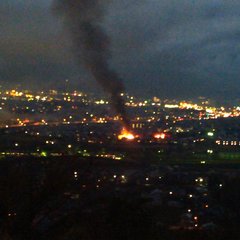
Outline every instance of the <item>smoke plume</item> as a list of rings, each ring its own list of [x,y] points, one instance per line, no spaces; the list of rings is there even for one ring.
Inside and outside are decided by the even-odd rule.
[[[111,105],[116,112],[121,116],[123,122],[127,127],[128,123],[126,115],[123,98],[119,95],[124,91],[124,86],[122,81],[117,74],[109,65],[109,60],[111,56],[110,47],[111,40],[100,24],[104,16],[104,10],[109,0],[57,0],[55,9],[63,16],[63,19],[69,29],[72,36],[74,46],[74,50],[80,63],[84,65],[91,73],[95,79],[110,96]]]

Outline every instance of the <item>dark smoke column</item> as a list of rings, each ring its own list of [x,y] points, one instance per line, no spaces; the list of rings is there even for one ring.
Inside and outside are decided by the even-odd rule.
[[[64,20],[70,30],[73,40],[75,50],[80,63],[84,65],[89,70],[96,80],[106,92],[110,94],[111,104],[115,111],[120,115],[125,126],[128,127],[128,122],[125,110],[124,102],[120,94],[125,91],[123,84],[117,73],[110,68],[108,61],[110,57],[110,39],[106,33],[100,25],[100,23],[104,16],[104,9],[108,1],[106,0],[57,0],[55,9],[64,17]]]

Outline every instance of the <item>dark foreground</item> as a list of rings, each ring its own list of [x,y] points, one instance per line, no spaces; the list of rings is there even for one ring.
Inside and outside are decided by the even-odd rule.
[[[239,239],[240,227],[240,174],[240,165],[221,165],[175,165],[138,163],[91,158],[60,157],[50,158],[34,158],[8,158],[0,161],[0,239],[24,240],[29,239],[38,240],[42,239],[47,240],[96,240],[101,239],[105,240],[150,239],[162,240],[179,239],[185,240],[192,239],[206,240],[211,239]]]

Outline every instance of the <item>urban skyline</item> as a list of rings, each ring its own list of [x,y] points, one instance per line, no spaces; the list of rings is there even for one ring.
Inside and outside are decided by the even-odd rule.
[[[0,2],[0,221],[0,240],[144,240],[239,240],[240,219],[240,120],[239,49],[240,5],[237,1],[209,0],[194,1],[158,0],[6,0]]]

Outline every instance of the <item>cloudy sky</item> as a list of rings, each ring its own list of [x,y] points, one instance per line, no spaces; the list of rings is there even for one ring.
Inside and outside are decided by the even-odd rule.
[[[240,2],[236,0],[118,0],[109,1],[109,4],[106,9],[106,15],[102,24],[112,39],[112,57],[111,65],[125,81],[127,90],[132,93],[142,94],[150,96],[156,95],[160,97],[192,97],[201,95],[219,97],[231,96],[236,97],[240,96],[239,74],[240,70]],[[24,86],[52,88],[56,86],[65,86],[64,81],[68,78],[72,86],[81,89],[93,90],[98,88],[85,70],[77,66],[71,47],[71,41],[61,23],[61,19],[54,15],[51,9],[52,1],[48,0],[5,0],[0,2],[0,81],[6,85],[20,84]]]

